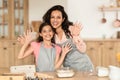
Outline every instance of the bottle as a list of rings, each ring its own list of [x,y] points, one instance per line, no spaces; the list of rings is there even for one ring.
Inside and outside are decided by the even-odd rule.
[[[112,7],[116,7],[116,1],[114,0],[109,0],[109,6]]]

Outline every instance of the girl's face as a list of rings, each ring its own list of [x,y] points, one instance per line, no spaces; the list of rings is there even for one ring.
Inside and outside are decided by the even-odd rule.
[[[46,40],[47,41],[51,41],[52,38],[54,33],[53,32],[52,28],[50,27],[52,26],[47,25],[43,27],[41,32],[40,35],[41,37],[42,35],[44,42]]]
[[[56,10],[54,11],[52,11],[51,15],[50,22],[54,29],[55,27],[55,29],[61,27],[62,25],[62,23],[64,20],[62,16],[62,13],[60,11]]]

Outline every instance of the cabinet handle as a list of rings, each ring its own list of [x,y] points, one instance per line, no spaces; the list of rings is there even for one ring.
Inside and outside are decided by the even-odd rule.
[[[112,50],[114,48],[111,47],[108,49]]]
[[[13,43],[13,45],[16,45],[16,43]]]
[[[90,50],[93,50],[95,48],[90,48]]]
[[[103,45],[103,43],[100,43],[100,45]]]
[[[9,80],[13,80],[13,78],[11,77],[9,77]]]
[[[4,39],[6,37],[4,36],[0,37]]]
[[[2,49],[6,50],[8,48],[5,47]]]

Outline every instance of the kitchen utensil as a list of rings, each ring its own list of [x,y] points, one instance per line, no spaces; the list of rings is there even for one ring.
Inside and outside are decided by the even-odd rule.
[[[11,73],[4,73],[0,75],[0,80],[19,80],[17,79],[21,80],[25,80],[25,74],[23,72],[22,74],[18,73],[15,74]]]
[[[117,61],[120,62],[120,52],[118,54],[117,52],[116,58],[117,56]]]
[[[99,66],[95,69],[97,69],[97,75],[100,77],[104,77],[109,75],[109,71],[108,68],[100,66]]]
[[[109,76],[110,80],[120,80],[120,68],[115,66],[111,66],[113,65],[109,66]]]
[[[102,10],[103,17],[101,21],[102,23],[106,23],[107,21],[105,17],[105,13],[103,9]]]
[[[48,74],[45,72],[36,72],[35,75],[36,76],[41,79],[53,79],[55,77],[53,75],[49,74]]]
[[[119,40],[120,36],[120,31],[118,31],[117,33],[117,37]]]
[[[113,24],[115,27],[120,27],[120,20],[118,18],[118,11],[116,11],[116,19]]]
[[[25,73],[27,78],[28,77],[34,78],[35,77],[34,74],[36,71],[35,65],[21,65],[17,66],[11,66],[10,68],[10,72],[13,73]]]
[[[71,69],[65,68],[60,68],[62,69],[58,69],[56,72],[58,77],[70,77],[74,76],[75,72]]]

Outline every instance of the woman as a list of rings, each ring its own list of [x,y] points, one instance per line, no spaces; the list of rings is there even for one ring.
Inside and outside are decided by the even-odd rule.
[[[69,42],[72,46],[73,49],[69,52],[65,58],[64,63],[63,61],[63,65],[64,67],[68,67],[81,71],[88,71],[93,70],[93,66],[88,56],[86,55],[88,54],[85,54],[86,49],[86,45],[83,41],[79,36],[80,32],[82,28],[80,24],[76,24],[72,25],[74,24],[68,20],[68,17],[65,11],[64,12],[64,7],[63,7],[60,5],[56,5],[54,6],[47,11],[43,17],[43,22],[49,23],[55,30],[55,41],[58,45],[62,46],[62,45],[67,43]],[[24,42],[24,38],[22,37],[23,38],[19,38],[19,41]]]
[[[80,30],[83,28],[79,25],[81,24],[77,24],[73,25],[72,24],[68,19],[68,17],[65,11],[64,12],[64,7],[61,6],[61,5],[58,5],[54,6],[47,11],[43,17],[43,21],[48,23],[55,28],[56,33],[55,36],[55,42],[61,46],[64,44],[68,43],[69,42],[72,46],[73,49],[68,53],[64,61],[63,66],[68,67],[70,67],[77,70],[84,71],[88,71],[94,68],[93,67],[93,66],[89,58],[85,53],[86,49],[86,46],[84,42],[83,43],[83,39],[82,41],[79,37]]]

